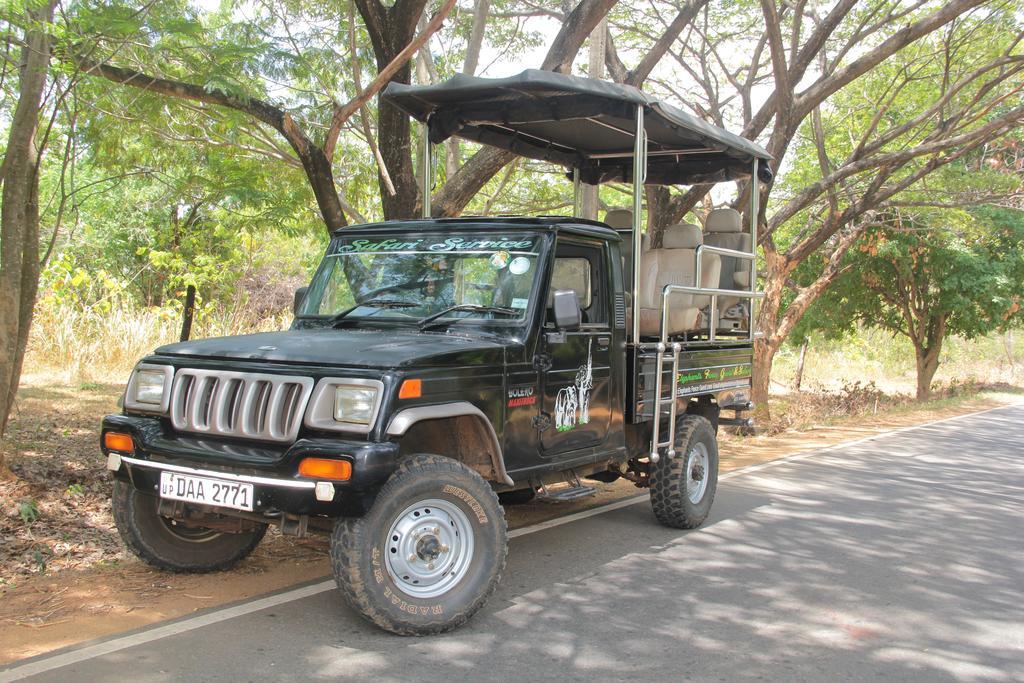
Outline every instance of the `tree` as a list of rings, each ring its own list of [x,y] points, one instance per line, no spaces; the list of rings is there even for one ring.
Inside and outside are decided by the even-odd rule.
[[[39,169],[45,141],[38,133],[50,58],[51,40],[48,32],[56,1],[49,2],[28,4],[19,18],[22,28],[19,42],[22,46],[18,66],[17,102],[11,121],[6,148],[0,170],[0,179],[3,183],[3,202],[0,208],[0,308],[0,437],[4,433],[19,383],[38,284],[39,268]]]
[[[121,67],[80,54],[71,54],[75,65],[88,74],[99,76],[111,81],[165,96],[235,110],[274,130],[285,139],[304,170],[329,233],[348,224],[335,184],[332,160],[342,128],[351,117],[392,78],[408,79],[410,59],[440,26],[455,4],[455,0],[447,0],[421,33],[413,39],[412,32],[427,0],[400,0],[387,10],[373,0],[358,3],[367,11],[369,29],[377,49],[379,72],[373,82],[343,105],[331,99],[331,117],[322,141],[318,143],[289,110],[273,104],[267,97],[250,95],[238,80],[231,82],[227,88],[150,75],[139,70]],[[394,147],[398,156],[392,158],[390,150],[383,155],[391,178],[396,177],[408,187],[414,187],[407,121],[404,135],[392,129]],[[410,208],[405,204],[391,205],[391,201],[410,202],[409,196],[393,197],[386,193],[385,210],[404,212]],[[256,79],[249,85],[265,91],[269,83]]]
[[[333,96],[354,80],[338,73],[336,62],[311,63],[301,45],[290,32],[288,18],[272,18],[289,36],[290,54],[281,45],[251,38],[246,45],[229,21],[213,36],[209,30],[199,29],[206,34],[205,61],[196,60],[194,46],[179,50],[174,40],[164,41],[172,49],[163,49],[160,41],[116,53],[117,61],[132,61],[138,68],[116,65],[114,51],[105,59],[73,55],[75,62],[90,74],[164,96],[242,112],[259,126],[267,126],[285,139],[304,169],[329,232],[348,224],[345,202],[339,197],[334,178],[335,156],[343,126],[390,80],[409,81],[409,59],[423,46],[455,4],[448,0],[415,38],[410,39],[427,4],[426,0],[400,0],[387,7],[377,0],[356,0],[378,69],[371,83],[341,106]],[[380,200],[385,218],[408,218],[416,215],[419,202],[413,168],[410,120],[388,104],[378,107],[377,141],[386,140],[388,144],[376,144],[382,164],[379,170]],[[617,0],[580,0],[550,46],[541,68],[567,70],[588,33]],[[508,162],[485,159],[487,150],[480,151],[447,183],[437,198],[444,210],[459,212],[482,185]],[[272,102],[267,88],[281,70],[287,72],[296,95],[291,107]],[[170,22],[169,32],[181,31],[182,21]],[[321,120],[325,102],[330,103],[330,119]],[[311,131],[326,129],[320,143]],[[266,61],[279,62],[266,73]],[[324,44],[319,47],[335,51],[337,45]],[[278,157],[281,150],[276,148],[267,156]],[[259,145],[267,152],[265,134]],[[360,63],[353,53],[352,60],[358,71]],[[152,72],[155,67],[168,73],[158,75]],[[217,65],[212,74],[206,61]]]
[[[957,0],[947,3],[842,0],[823,6],[762,0],[759,4],[708,5],[695,23],[694,39],[669,51],[676,64],[697,86],[688,104],[700,116],[727,128],[738,119],[745,137],[764,140],[777,168],[787,170],[789,156],[802,173],[785,172],[777,182],[760,185],[759,243],[765,256],[762,269],[764,297],[759,309],[758,325],[765,335],[755,343],[754,401],[766,410],[769,376],[774,355],[811,304],[838,276],[843,256],[872,221],[872,216],[926,185],[930,175],[1012,130],[1024,119],[1024,108],[1013,106],[1024,64],[1020,40],[1020,18],[1015,3]],[[656,229],[677,222],[707,197],[708,186],[696,186],[681,194],[663,194],[652,206],[651,226]],[[814,263],[815,277],[798,286],[793,274],[805,263]],[[736,208],[747,210],[750,187],[742,189]],[[652,78],[651,84],[672,92],[678,85]]]
[[[855,322],[880,328],[909,339],[915,351],[918,401],[930,397],[932,381],[939,365],[943,341],[952,334],[969,339],[1007,329],[1024,318],[1021,309],[1024,287],[1024,211],[987,206],[968,211],[953,209],[892,210],[880,216],[843,260],[843,272],[816,304],[810,316],[817,326],[835,336],[850,331]]]
[[[190,119],[192,128],[178,140],[233,148],[302,170],[328,231],[366,217],[402,218],[417,212],[419,204],[412,162],[415,156],[409,120],[373,100],[374,86],[389,77],[410,79],[409,58],[415,53],[430,79],[476,68],[486,25],[488,35],[523,16],[542,14],[563,22],[540,66],[568,72],[584,41],[607,15],[605,66],[615,80],[645,87],[682,102],[707,120],[764,141],[785,173],[774,185],[761,186],[760,230],[766,298],[760,312],[758,395],[764,395],[774,351],[811,304],[838,275],[843,256],[873,219],[873,213],[907,201],[926,201],[914,194],[933,174],[1018,125],[1023,114],[1012,99],[1024,65],[1016,37],[1020,22],[1012,2],[900,0],[840,1],[831,4],[654,0],[642,8],[617,8],[616,0],[585,0],[546,5],[474,0],[473,11],[452,16],[444,42],[460,48],[427,48],[426,38],[449,2],[428,23],[425,0],[358,0],[348,14],[331,5],[260,2],[249,5],[243,22],[229,5],[218,13],[202,13],[189,3],[158,3],[144,22],[134,19],[128,5],[104,2],[102,9],[113,17],[99,33],[99,49],[82,50],[70,40],[60,53],[105,79],[132,86],[133,95],[123,97],[125,116],[149,122]],[[512,155],[485,147],[448,175],[432,200],[434,215],[458,215],[484,186],[523,196],[517,175],[505,169]],[[708,200],[706,186],[679,193],[656,188],[648,192],[648,220],[655,233]],[[818,273],[808,281],[794,277],[803,264],[815,264]],[[737,206],[746,209],[749,189],[744,187]],[[859,138],[840,140],[853,123]],[[519,163],[514,173],[532,173],[533,166]],[[526,44],[512,37],[513,51]],[[98,22],[81,29],[86,37]]]
[[[515,159],[515,155],[505,150],[491,147],[484,147],[475,153],[454,176],[447,178],[444,184],[432,199],[431,210],[433,216],[457,216],[489,180]],[[539,68],[568,74],[576,56],[584,42],[601,20],[616,4],[618,0],[582,0],[572,10],[565,13],[553,12],[562,22],[562,27],[552,42]]]

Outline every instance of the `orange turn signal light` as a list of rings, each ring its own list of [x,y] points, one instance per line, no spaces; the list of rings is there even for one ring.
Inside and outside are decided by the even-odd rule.
[[[351,478],[352,470],[351,462],[347,460],[339,460],[320,458],[305,458],[300,462],[298,470],[300,476],[309,478],[342,481],[346,481]]]
[[[134,442],[130,434],[109,431],[104,434],[104,445],[106,449],[124,453],[134,453]]]
[[[402,384],[399,393],[399,399],[403,399],[418,398],[422,396],[422,379],[406,379]]]

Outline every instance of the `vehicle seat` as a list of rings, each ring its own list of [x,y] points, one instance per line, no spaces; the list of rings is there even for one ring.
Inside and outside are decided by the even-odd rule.
[[[669,284],[694,286],[696,271],[696,250],[703,242],[703,236],[699,227],[690,223],[666,227],[661,249],[651,249],[644,257],[641,267],[640,296],[640,334],[646,336],[658,335],[660,328],[661,305],[663,288]],[[668,334],[677,334],[698,329],[699,325],[700,309],[710,303],[709,296],[686,294],[676,294],[671,297],[668,318]],[[715,255],[705,255],[702,261],[702,286],[716,286],[720,276],[720,259]]]
[[[752,245],[751,235],[743,231],[741,214],[732,207],[712,210],[706,217],[704,243],[712,246],[750,253]],[[751,262],[730,256],[721,256],[721,269],[718,287],[724,289],[749,289],[750,284]],[[718,311],[724,312],[741,301],[738,297],[719,297]]]
[[[627,209],[610,209],[605,214],[604,222],[612,228],[619,231],[624,230],[632,230],[632,221],[633,215],[631,210]]]

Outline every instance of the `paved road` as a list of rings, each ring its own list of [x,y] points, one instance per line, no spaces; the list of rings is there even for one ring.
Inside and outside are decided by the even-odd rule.
[[[647,504],[637,504],[513,539],[506,578],[486,608],[463,630],[441,637],[408,640],[376,631],[347,610],[333,590],[48,671],[32,680],[210,681],[348,679],[443,681],[480,680],[814,680],[855,679],[1024,681],[1024,407],[1012,407],[920,428],[738,474],[722,482],[711,521],[699,531],[681,532],[658,527]]]

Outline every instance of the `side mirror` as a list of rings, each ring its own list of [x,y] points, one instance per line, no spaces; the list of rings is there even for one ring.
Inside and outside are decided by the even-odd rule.
[[[553,310],[556,329],[563,331],[574,331],[580,329],[582,317],[579,301],[576,291],[571,290],[556,290],[553,297]]]
[[[296,317],[299,313],[299,311],[308,290],[308,286],[299,287],[295,292],[293,303],[293,312]]]

